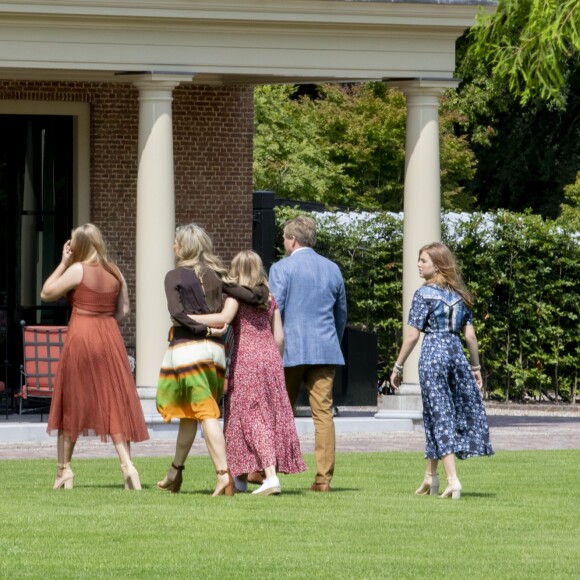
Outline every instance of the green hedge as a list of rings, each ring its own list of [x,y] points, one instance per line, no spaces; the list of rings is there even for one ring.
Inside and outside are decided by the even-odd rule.
[[[475,296],[474,316],[487,392],[490,396],[507,400],[546,397],[574,401],[580,363],[580,293],[576,290],[580,275],[580,240],[536,215],[500,211],[496,213],[442,214],[442,239],[456,252],[466,283]],[[379,343],[379,376],[385,376],[391,368],[402,338],[402,216],[388,213],[362,214],[314,214],[319,229],[317,251],[339,264],[345,280],[349,312],[349,325],[378,333]],[[303,212],[288,208],[276,208],[278,228],[288,218]]]

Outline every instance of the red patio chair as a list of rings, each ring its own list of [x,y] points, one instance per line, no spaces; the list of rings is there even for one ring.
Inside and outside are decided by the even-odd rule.
[[[68,328],[67,326],[27,326],[22,320],[23,338],[23,347],[24,355],[21,367],[21,391],[16,396],[20,398],[19,414],[22,414],[22,399],[37,398],[48,399],[49,405],[52,393],[57,367]],[[41,421],[43,419],[41,410]]]

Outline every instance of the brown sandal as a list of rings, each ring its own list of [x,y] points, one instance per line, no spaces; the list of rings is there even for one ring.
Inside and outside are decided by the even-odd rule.
[[[179,493],[182,484],[183,478],[182,473],[185,468],[185,465],[176,466],[173,462],[170,467],[177,471],[175,478],[171,479],[167,476],[161,481],[157,483],[157,487],[162,490],[169,491],[172,493]]]

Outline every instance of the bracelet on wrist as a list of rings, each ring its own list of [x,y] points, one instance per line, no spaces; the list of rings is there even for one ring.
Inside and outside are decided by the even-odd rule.
[[[403,365],[399,365],[399,364],[395,362],[394,365],[393,370],[399,374],[402,374],[404,368]]]
[[[476,372],[481,370],[481,365],[477,365],[475,366],[471,366],[471,368],[472,372]]]
[[[206,330],[206,337],[210,337],[212,336],[211,327],[208,326]]]

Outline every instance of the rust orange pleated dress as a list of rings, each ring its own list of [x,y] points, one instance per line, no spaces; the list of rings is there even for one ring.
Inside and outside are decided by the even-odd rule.
[[[83,279],[77,288],[69,293],[68,298],[73,307],[67,335],[57,371],[47,429],[50,434],[61,431],[75,440],[81,435],[98,436],[105,442],[110,436],[120,436],[120,440],[137,442],[147,440],[149,436],[124,343],[117,322],[114,317],[121,285],[118,280],[97,263],[83,265]]]

